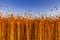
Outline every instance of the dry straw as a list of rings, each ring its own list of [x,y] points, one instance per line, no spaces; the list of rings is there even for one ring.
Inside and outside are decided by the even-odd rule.
[[[26,16],[26,18],[23,17],[18,15],[19,16],[14,16],[14,14],[12,14],[8,17],[9,16],[5,17],[0,16],[0,40],[60,40],[60,16],[59,16],[55,18],[52,17],[48,17],[44,18],[44,16],[38,17],[32,18],[34,17],[29,16],[31,17]]]

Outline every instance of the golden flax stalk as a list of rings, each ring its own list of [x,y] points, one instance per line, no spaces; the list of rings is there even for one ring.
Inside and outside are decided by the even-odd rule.
[[[0,40],[60,40],[60,19],[58,19],[56,18],[57,19],[47,18],[45,19],[44,17],[40,18],[31,18],[33,19],[28,18],[20,17],[22,16],[14,17],[13,13],[12,15],[11,13],[10,17],[6,18],[8,17],[4,18],[0,16]],[[58,16],[58,18],[59,18],[59,17]]]

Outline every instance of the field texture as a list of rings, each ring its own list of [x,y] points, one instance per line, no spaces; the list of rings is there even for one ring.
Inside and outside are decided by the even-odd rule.
[[[43,16],[37,18],[36,16],[36,18],[26,17],[26,18],[19,16],[14,17],[14,15],[12,14],[8,17],[4,17],[0,16],[0,40],[60,40],[60,17],[52,18],[53,17],[47,18],[49,17],[44,18]]]

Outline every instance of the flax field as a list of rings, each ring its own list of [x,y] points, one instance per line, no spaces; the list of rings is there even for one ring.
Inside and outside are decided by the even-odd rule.
[[[39,17],[31,18],[33,17],[27,17],[25,18],[21,16],[15,16],[12,14],[8,17],[9,16],[5,17],[0,16],[0,40],[60,40],[60,16],[59,16],[55,18],[51,17],[48,17],[44,18],[43,16]]]

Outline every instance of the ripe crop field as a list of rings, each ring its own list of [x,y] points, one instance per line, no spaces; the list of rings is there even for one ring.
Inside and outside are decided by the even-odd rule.
[[[55,18],[49,17],[51,18],[48,17],[44,18],[43,16],[36,18],[26,17],[26,18],[19,16],[14,17],[14,15],[12,14],[8,17],[4,17],[0,16],[0,40],[60,40],[60,16]]]

